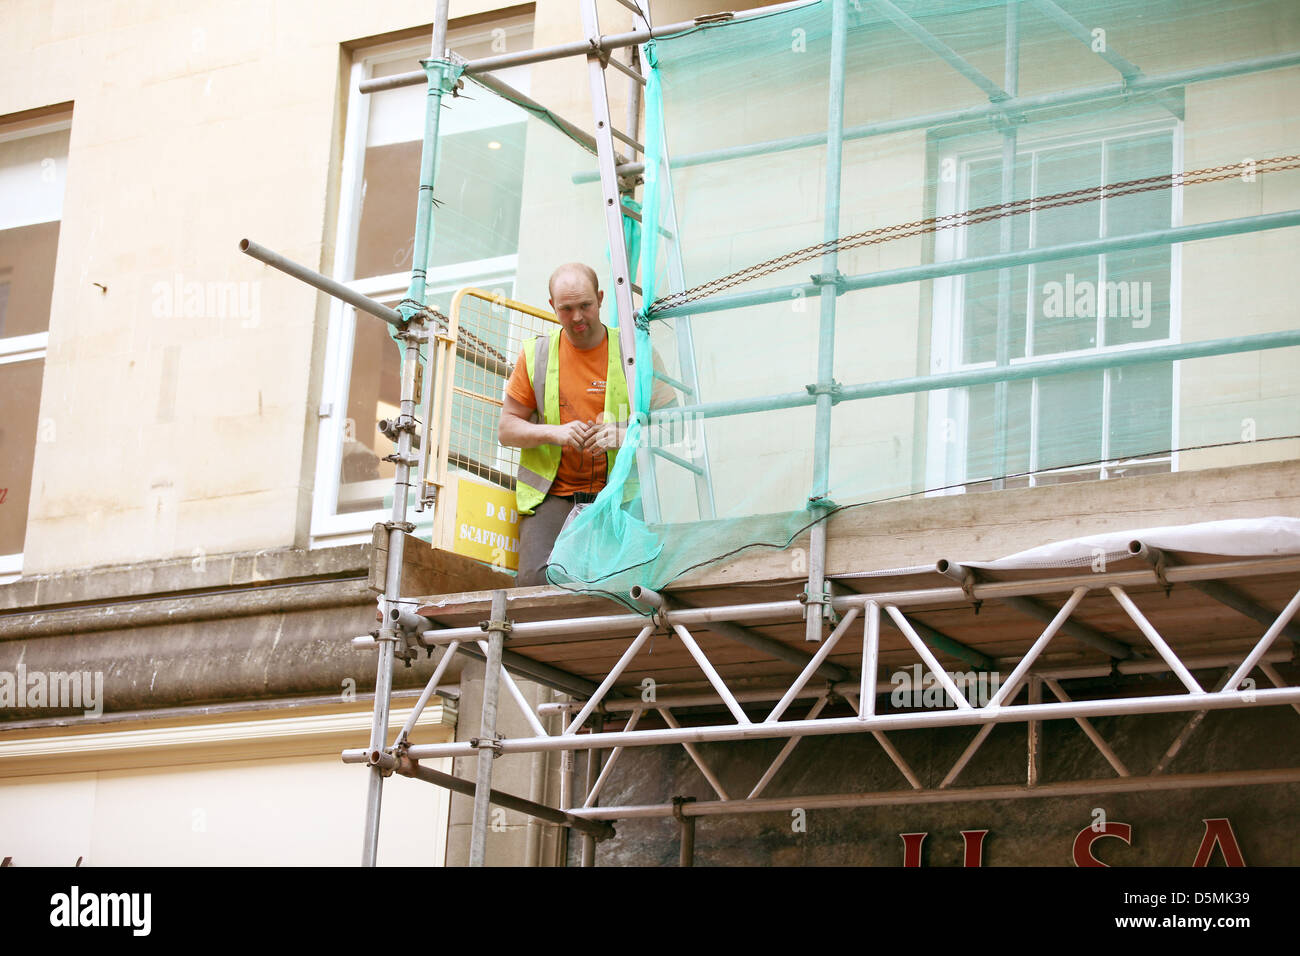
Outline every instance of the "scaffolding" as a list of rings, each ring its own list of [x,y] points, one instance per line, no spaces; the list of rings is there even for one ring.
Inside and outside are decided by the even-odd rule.
[[[1001,209],[1014,208],[1017,120],[1036,111],[1172,89],[1299,66],[1300,51],[1149,76],[1104,45],[1101,57],[1119,76],[1111,83],[1029,97],[1019,93],[1020,2],[1005,5],[1005,76],[997,83],[889,0],[872,0],[871,7],[986,96],[988,104],[860,126],[844,126],[848,0],[832,0],[826,132],[655,160],[659,176],[743,154],[777,153],[819,143],[826,145],[823,246],[812,282],[653,303],[643,296],[629,257],[626,220],[639,218],[632,200],[650,159],[637,127],[651,40],[806,7],[808,0],[654,27],[643,0],[616,0],[634,15],[635,31],[602,35],[595,0],[582,0],[584,39],[548,48],[459,62],[447,52],[447,0],[438,0],[430,55],[419,70],[362,83],[363,94],[425,83],[427,98],[412,279],[407,297],[393,310],[245,239],[242,251],[388,322],[403,347],[400,415],[390,424],[396,470],[378,631],[353,643],[377,649],[375,708],[369,745],[343,753],[343,761],[366,766],[369,780],[362,863],[375,864],[383,780],[395,772],[475,797],[469,862],[483,864],[490,802],[581,832],[584,864],[593,865],[595,842],[611,836],[613,820],[675,816],[681,825],[682,863],[690,864],[698,816],[785,810],[1300,782],[1300,768],[1166,775],[1165,768],[1207,711],[1266,705],[1300,707],[1300,688],[1287,686],[1274,664],[1294,659],[1300,554],[1201,551],[1127,540],[1102,570],[1064,566],[1000,568],[940,557],[931,565],[860,576],[826,574],[832,408],[843,402],[980,384],[994,386],[994,474],[1005,474],[1009,387],[1016,381],[1075,372],[1298,346],[1300,329],[1012,363],[1009,283],[1013,267],[1297,226],[1300,209],[1017,250],[1010,218],[1001,218],[998,252],[846,277],[839,269],[841,161],[845,142],[975,120],[995,121],[1002,143]],[[403,593],[403,549],[415,546],[405,492],[415,476],[420,508],[434,505],[447,480],[449,418],[458,360],[499,377],[518,337],[489,341],[425,304],[424,268],[433,233],[433,190],[440,110],[461,72],[549,121],[594,154],[600,183],[625,377],[636,406],[638,317],[679,318],[680,378],[669,381],[691,400],[684,409],[650,414],[650,424],[684,413],[702,420],[798,406],[815,410],[807,572],[799,582],[778,580],[737,593],[721,588],[677,594],[633,586],[617,614],[599,597],[548,590],[444,595],[436,602]],[[844,386],[834,379],[837,301],[849,291],[983,272],[997,272],[996,352],[992,367]],[[794,297],[818,300],[817,379],[800,392],[707,402],[700,396],[690,318]],[[871,733],[908,786],[884,792],[765,797],[765,791],[802,737]],[[600,807],[599,797],[625,748],[681,744],[716,794],[717,800]],[[411,744],[414,724],[457,653],[486,662],[480,736],[455,744]],[[566,57],[587,58],[593,110],[594,136],[493,77],[491,71]],[[556,751],[588,753],[585,784],[577,790],[567,769],[559,808],[492,790],[492,756]],[[1188,724],[1149,773],[1127,767],[1091,722],[1099,716],[1186,713]],[[1116,777],[1040,784],[1042,720],[1073,719],[1115,772]],[[938,787],[926,788],[886,735],[900,729],[974,727],[977,734]],[[1028,772],[1024,785],[962,788],[955,782],[995,725],[1025,724]],[[694,744],[780,738],[786,744],[745,796],[729,793]],[[409,720],[391,743],[386,734],[394,660],[439,647],[442,655]],[[887,668],[918,658],[949,706],[920,712],[880,712]],[[685,458],[637,445],[647,521],[658,518],[653,454],[692,473],[701,518],[713,517],[715,494],[706,445]],[[647,698],[616,693],[632,661],[657,634],[672,642],[657,665],[682,690]],[[1115,693],[1074,701],[1062,680],[1144,674],[1171,674],[1174,692],[1144,696]],[[991,699],[976,702],[944,666],[955,662],[977,676],[1014,665]],[[667,189],[664,233],[673,288],[685,292],[672,188]],[[530,738],[500,739],[496,730],[503,687],[534,733]],[[606,80],[610,67],[627,78],[630,91],[626,130],[612,123]],[[1025,0],[1077,41],[1090,43],[1090,31],[1052,0]],[[417,418],[418,347],[437,343],[437,364]],[[474,782],[431,770],[420,760],[478,757]],[[512,674],[575,698],[533,709]],[[1116,637],[1115,609],[1147,642],[1140,647]],[[1224,624],[1242,615],[1263,626],[1261,637]],[[1192,671],[1223,669],[1215,688],[1204,688]],[[997,654],[980,648],[999,628],[1008,635]],[[577,661],[557,652],[576,640],[588,648]],[[682,708],[706,708],[689,727],[676,717]],[[508,471],[495,460],[485,473],[500,485]],[[562,731],[547,733],[542,717],[561,715]],[[696,687],[680,676],[687,667],[704,676]],[[977,625],[962,615],[988,603]],[[1274,687],[1255,689],[1257,669]],[[621,730],[604,730],[607,721],[625,717]],[[546,313],[510,303],[544,322]],[[843,703],[848,716],[822,716]]]

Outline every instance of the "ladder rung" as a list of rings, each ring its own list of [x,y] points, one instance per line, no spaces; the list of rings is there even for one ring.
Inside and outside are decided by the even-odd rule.
[[[625,205],[622,207],[623,215],[640,223],[644,223],[642,215],[638,212]],[[674,240],[674,233],[660,225],[657,229],[659,234],[670,241]]]
[[[615,56],[611,54],[608,60],[608,64],[613,66],[626,75],[643,86],[646,85],[646,79],[641,73],[633,69],[629,66],[619,61]]]
[[[645,149],[643,145],[636,140],[620,130],[612,126],[612,123],[609,128],[612,135],[636,151],[643,154],[645,153]]]
[[[664,373],[657,369],[652,370],[653,377],[665,382],[678,390],[694,396],[696,390],[685,383]]]
[[[692,472],[698,475],[703,475],[704,471],[701,467],[683,459],[658,447],[651,447],[652,453]]]
[[[629,283],[632,290],[636,295],[643,297],[643,293],[641,287],[634,283]]]

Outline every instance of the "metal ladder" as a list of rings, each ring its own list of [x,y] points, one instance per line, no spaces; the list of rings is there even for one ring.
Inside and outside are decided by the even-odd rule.
[[[612,53],[602,54],[598,48],[600,31],[596,0],[582,0],[583,27],[592,47],[588,60],[600,179],[615,286],[615,300],[625,375],[631,392],[634,387],[635,321],[637,309],[633,297],[642,298],[642,289],[634,283],[624,231],[624,215],[641,218],[623,207],[622,198],[633,194],[640,177],[619,175],[618,167],[626,162],[617,152],[615,138],[644,157],[645,147],[636,139],[641,89],[647,81],[637,68],[644,57],[635,47],[627,65],[618,61]],[[700,519],[712,519],[716,511],[703,421],[697,422],[689,443],[690,459],[682,458],[657,446],[652,448],[643,443],[637,451],[646,521],[653,523],[660,520],[659,496],[651,456],[660,457],[693,473]],[[668,156],[665,148],[656,174],[661,177],[665,215],[662,224],[642,222],[643,228],[658,228],[666,248],[670,281],[675,289],[685,289],[677,219],[671,183]],[[674,323],[681,379],[674,379],[655,369],[654,376],[684,393],[691,404],[700,402],[698,372],[689,316],[681,316]],[[611,120],[605,71],[610,65],[629,77],[628,133],[613,127]],[[640,8],[647,0],[616,0],[634,14],[636,29],[650,31],[649,15]]]

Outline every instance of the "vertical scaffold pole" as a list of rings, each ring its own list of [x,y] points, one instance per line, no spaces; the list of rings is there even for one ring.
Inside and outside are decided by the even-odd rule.
[[[598,777],[601,763],[601,752],[590,748],[587,753],[584,781],[584,794],[590,794]],[[593,867],[595,863],[595,856],[596,840],[590,834],[584,833],[583,837],[581,866],[586,867]],[[598,713],[592,716],[592,732],[597,734],[603,731],[603,716]]]
[[[822,257],[822,274],[816,278],[820,286],[820,321],[816,413],[814,430],[813,487],[809,505],[815,515],[823,515],[828,508],[831,419],[835,384],[834,377],[835,323],[839,288],[838,253],[833,247]],[[829,242],[838,238],[840,227],[839,212],[842,160],[847,19],[847,0],[833,0],[832,15],[824,227],[824,239]],[[825,594],[826,520],[813,524],[810,534],[806,641],[821,641]]]
[[[484,866],[489,812],[493,762],[497,753],[497,720],[503,644],[506,629],[506,591],[497,589],[493,593],[491,605],[491,619],[488,623],[488,651],[486,657],[481,718],[477,748],[476,786],[473,810],[469,862],[470,867]]]
[[[371,752],[382,752],[386,747],[395,646],[402,636],[387,612],[399,604],[407,501],[406,489],[410,479],[411,428],[403,428],[398,435],[394,494],[389,533],[389,549],[385,575],[384,624],[379,631],[377,671],[369,748]],[[380,765],[370,766],[363,848],[363,866],[374,866],[376,862],[384,770]],[[414,393],[420,343],[413,337],[408,337],[405,344],[401,382],[400,412],[406,422],[412,420],[415,406]]]
[[[383,751],[386,746],[395,645],[400,635],[391,625],[390,611],[400,600],[407,503],[411,474],[412,431],[404,427],[398,436],[384,597],[381,609],[385,626],[380,630],[374,707],[370,739],[370,751]],[[423,303],[425,276],[432,229],[433,183],[435,174],[438,124],[443,88],[446,81],[445,58],[449,0],[437,0],[432,42],[432,60],[426,68],[429,78],[428,108],[425,123],[412,277],[407,298]],[[362,859],[363,867],[376,865],[384,772],[380,766],[371,766],[368,784]],[[419,340],[411,336],[405,340],[399,411],[403,421],[413,422],[415,412],[415,381],[418,367]],[[399,310],[408,323],[418,310],[404,304]]]
[[[1007,468],[1007,431],[1009,419],[1009,383],[999,382],[994,385],[993,488],[998,491],[1004,487]],[[1004,268],[998,272],[998,298],[995,343],[995,364],[1000,367],[1010,365],[1010,330],[1012,285],[1012,269]],[[1018,92],[1019,54],[1018,27],[1018,3],[1009,3],[1006,8],[1006,21],[1004,90],[1013,98]],[[1017,136],[1016,128],[1008,117],[1003,133],[1000,192],[1000,203],[1006,205],[1015,199]],[[1013,250],[1013,217],[1004,217],[1000,222],[999,251],[1004,254]]]

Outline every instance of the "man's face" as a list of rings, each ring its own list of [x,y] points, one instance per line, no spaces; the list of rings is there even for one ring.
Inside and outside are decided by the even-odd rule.
[[[565,272],[556,277],[553,283],[550,305],[572,344],[579,349],[593,348],[603,341],[605,330],[599,319],[600,306],[603,300],[603,291],[596,291],[587,277],[578,273]]]

